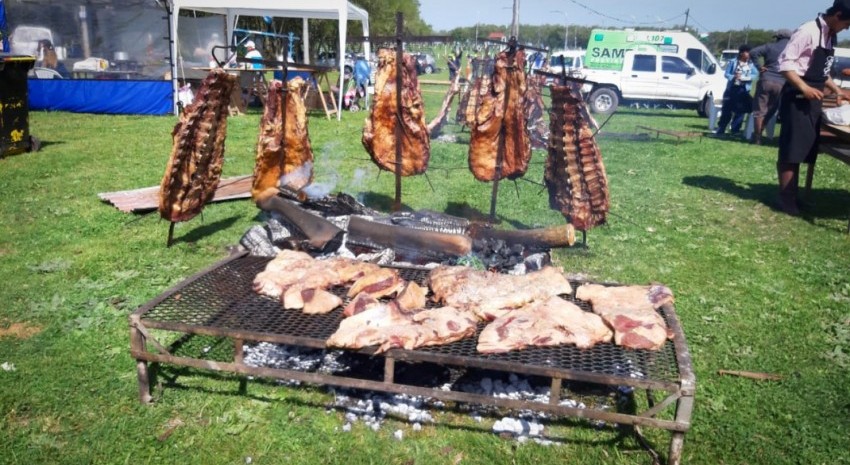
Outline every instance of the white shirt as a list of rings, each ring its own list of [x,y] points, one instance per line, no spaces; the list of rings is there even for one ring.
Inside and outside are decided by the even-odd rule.
[[[803,24],[793,33],[788,43],[779,58],[779,72],[794,71],[801,77],[805,75],[809,67],[809,64],[815,49],[822,44],[826,48],[830,49],[833,47],[832,40],[832,34],[822,16],[819,16],[821,25],[819,28],[816,21],[810,21]]]

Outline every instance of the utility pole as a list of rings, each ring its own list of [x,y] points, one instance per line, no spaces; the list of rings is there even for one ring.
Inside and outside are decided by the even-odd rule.
[[[560,10],[551,10],[550,13],[559,13],[563,15],[565,19],[564,24],[565,29],[564,44],[564,50],[570,49],[569,48],[569,38],[568,19],[567,15],[564,11]]]
[[[685,18],[684,29],[686,32],[688,28],[689,12],[689,8],[687,8],[685,14]]]
[[[513,18],[511,34],[514,37],[518,40],[519,38],[519,10],[520,6],[519,4],[519,0],[513,0]]]

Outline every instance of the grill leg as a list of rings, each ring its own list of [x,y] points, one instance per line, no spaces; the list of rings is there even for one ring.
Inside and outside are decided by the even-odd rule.
[[[244,341],[241,339],[234,339],[234,362],[238,365],[244,365]],[[247,383],[248,379],[247,376],[241,376],[239,382],[239,393],[243,395],[247,394]]]
[[[148,404],[152,402],[152,398],[150,390],[150,381],[148,363],[143,360],[136,360],[137,377],[139,386],[139,399],[141,403]],[[139,330],[136,326],[131,325],[130,335],[131,343],[131,349],[136,352],[144,352],[146,344],[144,335]]]
[[[683,453],[684,438],[685,432],[672,432],[668,460],[668,465],[680,465]],[[677,403],[676,420],[678,422],[689,424],[691,415],[693,408],[694,397],[691,395],[681,397]]]
[[[384,382],[390,384],[394,384],[394,359],[390,357],[385,357],[385,365]]]

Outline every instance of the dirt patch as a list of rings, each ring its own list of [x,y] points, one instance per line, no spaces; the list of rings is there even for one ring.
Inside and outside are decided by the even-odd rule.
[[[42,328],[35,326],[31,326],[26,323],[12,323],[7,325],[6,321],[5,322],[0,323],[0,338],[9,337],[13,337],[17,339],[28,339],[41,332]]]

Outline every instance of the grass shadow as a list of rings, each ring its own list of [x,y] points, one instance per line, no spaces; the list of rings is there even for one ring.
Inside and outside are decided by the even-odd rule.
[[[234,217],[227,218],[208,224],[197,227],[185,234],[174,238],[173,244],[182,243],[191,243],[196,242],[204,238],[220,231],[228,229],[239,220],[239,216],[232,216]]]
[[[708,175],[703,176],[693,176],[683,178],[683,184],[707,190],[712,190],[733,195],[741,199],[757,201],[774,210],[779,211],[777,200],[778,188],[776,184],[755,183],[751,184],[738,183],[730,179]],[[846,206],[850,203],[850,194],[847,190],[831,189],[813,189],[809,199],[805,198],[801,185],[802,218],[811,221],[815,219],[847,219],[850,214]]]

